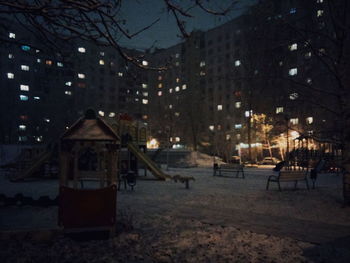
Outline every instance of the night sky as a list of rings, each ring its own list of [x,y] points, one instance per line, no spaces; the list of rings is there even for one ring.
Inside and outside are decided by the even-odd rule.
[[[125,27],[132,33],[137,31],[150,24],[158,18],[161,20],[151,28],[130,40],[123,38],[121,42],[123,46],[142,49],[149,48],[152,46],[160,48],[166,48],[181,42],[181,34],[176,24],[175,18],[167,12],[164,2],[161,0],[149,0],[145,1],[137,0],[129,0],[123,2],[122,6],[121,15],[126,21]],[[193,15],[193,18],[187,19],[186,26],[187,31],[190,32],[195,29],[206,30],[220,25],[232,19],[245,10],[245,7],[255,1],[253,0],[241,0],[239,4],[234,7],[226,16],[217,16],[209,14],[198,8],[193,9],[189,12]],[[232,0],[222,0],[218,1],[203,2],[211,9],[219,11],[224,9],[229,6]],[[191,2],[189,1],[178,1],[181,3]]]

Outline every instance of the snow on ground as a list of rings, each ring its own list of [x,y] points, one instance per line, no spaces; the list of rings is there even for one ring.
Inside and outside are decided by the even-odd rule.
[[[4,248],[0,254],[0,258],[4,258],[6,262],[350,262],[350,208],[342,206],[342,177],[334,174],[319,174],[316,189],[308,191],[303,183],[299,183],[297,191],[293,189],[293,184],[284,183],[282,192],[277,191],[277,185],[272,184],[269,191],[265,190],[267,177],[271,174],[272,165],[256,168],[245,168],[246,178],[213,177],[211,167],[179,168],[171,168],[169,173],[195,177],[195,181],[190,183],[190,190],[185,189],[183,184],[170,181],[165,182],[138,180],[134,191],[121,189],[118,193],[118,221],[134,228],[121,233],[113,239],[87,242],[78,242],[59,237],[47,244],[38,244],[22,240],[0,241],[0,246]],[[55,227],[57,216],[57,208],[7,207],[0,207],[0,230]],[[58,191],[58,180],[50,180],[16,183],[9,183],[4,176],[0,176],[0,193],[12,196],[18,192],[37,197],[44,195],[56,196]]]

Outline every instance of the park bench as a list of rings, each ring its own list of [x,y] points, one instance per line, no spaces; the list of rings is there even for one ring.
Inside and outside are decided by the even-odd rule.
[[[278,186],[280,192],[281,190],[280,182],[294,182],[294,188],[296,189],[298,181],[305,181],[307,189],[309,190],[309,185],[307,179],[307,173],[304,172],[306,171],[280,171],[278,175],[273,175],[269,176],[267,181],[266,190],[268,190],[270,182],[275,182],[279,185]]]
[[[187,189],[189,189],[189,181],[195,181],[194,177],[190,176],[185,176],[175,175],[171,177],[174,182],[178,182],[185,183],[186,190]]]
[[[236,177],[237,179],[241,173],[241,178],[245,178],[244,171],[244,165],[240,164],[225,164],[217,165],[219,164],[214,164],[214,171],[213,176],[223,176],[224,173],[230,173],[228,174],[235,173]]]

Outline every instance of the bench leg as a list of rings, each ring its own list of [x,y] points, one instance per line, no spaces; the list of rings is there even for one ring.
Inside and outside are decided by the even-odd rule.
[[[278,182],[277,180],[279,191],[281,191],[281,188],[279,180]]]
[[[308,190],[309,190],[309,186],[307,178],[305,178],[306,185]]]
[[[298,181],[296,180],[294,185],[294,189],[298,189],[297,188]]]
[[[266,187],[266,191],[267,189],[268,191],[269,187],[270,180],[268,179]]]
[[[243,180],[245,177],[244,170],[241,171],[242,175]]]

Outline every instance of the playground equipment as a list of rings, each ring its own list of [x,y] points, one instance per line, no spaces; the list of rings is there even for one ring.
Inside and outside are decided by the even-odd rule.
[[[87,110],[85,117],[80,119],[62,135],[60,142],[60,177],[59,200],[59,217],[58,221],[59,225],[64,227],[65,231],[97,230],[106,229],[113,235],[115,231],[116,217],[116,208],[117,190],[116,186],[117,178],[117,168],[118,150],[120,143],[119,137],[108,124],[107,124],[100,118],[95,116],[94,110]],[[83,189],[79,188],[78,181],[95,181],[99,182],[100,189]]]
[[[158,166],[147,154],[147,149],[146,145],[147,141],[147,127],[141,122],[134,121],[128,114],[121,114],[118,119],[109,120],[110,125],[119,136],[121,139],[120,170],[119,179],[129,180],[134,173],[134,176],[139,175],[139,161],[141,161],[145,167],[145,176],[147,168],[159,180],[163,180],[170,179],[176,182],[181,182],[186,184],[186,188],[189,188],[189,181],[195,179],[192,177],[184,177],[179,175],[173,176],[164,173]]]
[[[2,168],[6,169],[12,182],[15,182],[39,175],[46,178],[53,177],[57,176],[58,172],[58,156],[57,144],[50,144],[46,147],[41,147],[37,146],[25,147],[21,150],[21,153],[17,156],[13,162],[2,166]]]

